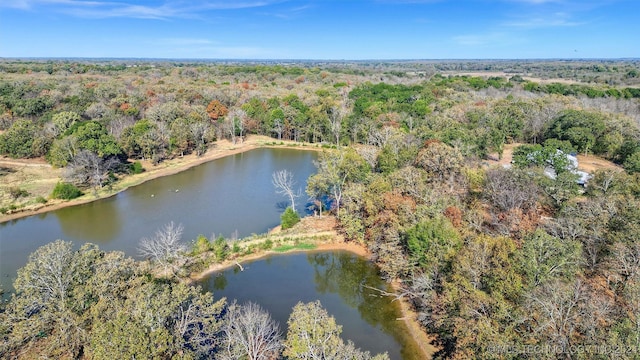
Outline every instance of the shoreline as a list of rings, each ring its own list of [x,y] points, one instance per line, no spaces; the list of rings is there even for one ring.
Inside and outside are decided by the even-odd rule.
[[[326,251],[337,251],[341,250],[350,252],[367,259],[367,260],[371,260],[371,255],[364,247],[353,243],[339,242],[334,242],[330,243],[321,243],[317,244],[316,248],[307,250],[305,249],[293,249],[285,252],[269,251],[264,251],[240,257],[241,258],[230,260],[226,260],[222,263],[212,264],[208,268],[190,276],[185,279],[188,283],[195,283],[212,274],[232,268],[238,265],[238,262],[241,265],[248,262],[262,259],[271,255],[290,254],[301,252]]]
[[[212,274],[232,268],[253,261],[259,260],[272,255],[314,252],[321,251],[346,251],[371,261],[371,254],[367,248],[362,245],[350,242],[344,242],[337,232],[333,238],[339,241],[318,243],[316,248],[308,250],[302,249],[295,249],[284,252],[266,251],[248,255],[232,260],[227,260],[222,263],[210,265],[208,268],[190,276],[184,280],[191,284],[193,284]],[[398,300],[400,311],[402,317],[396,320],[402,320],[407,331],[410,337],[421,352],[422,358],[426,359],[430,359],[437,350],[431,343],[433,337],[426,333],[422,328],[417,319],[417,315],[405,297],[393,299]],[[399,284],[395,281],[389,284],[394,292],[398,290]]]
[[[47,204],[35,209],[29,209],[6,215],[0,216],[0,224],[68,207],[85,204],[95,201],[112,197],[130,188],[161,177],[173,175],[211,161],[261,148],[278,148],[313,151],[322,151],[326,149],[317,144],[310,144],[274,139],[262,136],[250,136],[244,142],[233,144],[226,140],[216,141],[215,146],[199,157],[193,154],[168,160],[158,165],[154,166],[144,161],[146,171],[140,174],[128,175],[122,178],[112,190],[78,199]],[[238,264],[261,259],[274,254],[289,254],[299,252],[326,251],[348,251],[371,261],[371,254],[365,246],[351,242],[347,242],[337,233],[334,226],[330,231],[325,231],[323,235],[329,235],[333,241],[316,243],[316,248],[308,250],[302,249],[295,249],[284,252],[264,251],[244,256],[218,264],[214,264],[203,270],[184,279],[188,283],[192,284],[213,273],[231,268]],[[431,358],[436,349],[431,345],[432,337],[422,330],[415,313],[406,299],[399,298],[401,318],[409,334],[422,354],[424,358]],[[35,166],[28,163],[21,163],[15,162],[15,166]],[[392,290],[397,291],[397,284],[392,283]]]
[[[324,150],[319,145],[295,142],[286,140],[278,140],[263,136],[248,136],[244,142],[233,144],[227,140],[216,141],[213,147],[200,157],[192,154],[168,160],[156,165],[152,165],[147,161],[142,161],[145,166],[145,170],[142,174],[127,175],[117,182],[112,190],[104,190],[96,196],[89,193],[77,199],[67,201],[55,200],[50,200],[51,204],[44,204],[40,207],[18,211],[0,216],[0,224],[31,216],[49,212],[72,206],[81,205],[95,201],[110,198],[130,188],[155,179],[176,174],[211,161],[261,148],[281,148],[312,151],[319,151]],[[27,162],[20,162],[13,160],[4,161],[17,166],[35,166]]]

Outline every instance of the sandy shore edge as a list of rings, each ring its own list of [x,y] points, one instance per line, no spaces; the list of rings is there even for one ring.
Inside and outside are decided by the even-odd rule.
[[[260,136],[249,136],[245,142],[233,144],[227,140],[216,141],[215,146],[199,157],[193,154],[168,160],[155,166],[149,164],[145,164],[146,171],[140,174],[124,176],[111,191],[104,190],[96,196],[89,194],[77,199],[68,201],[53,200],[36,209],[27,209],[13,213],[0,216],[0,224],[7,222],[72,206],[80,205],[114,196],[130,188],[151,180],[175,174],[217,159],[261,148],[276,148],[312,151],[319,151],[323,149],[314,144],[307,144],[290,141],[278,141],[268,137]],[[24,163],[13,161],[14,165],[30,166],[29,162]]]
[[[258,260],[274,254],[289,254],[303,252],[332,251],[348,251],[371,261],[371,254],[366,247],[356,243],[342,242],[329,242],[319,243],[315,249],[307,250],[296,249],[285,252],[265,251],[258,253],[252,254],[233,260],[228,260],[222,263],[212,265],[208,268],[198,273],[192,275],[186,280],[190,283],[194,283],[212,274],[252,261]],[[427,359],[431,358],[437,349],[431,344],[433,337],[426,333],[422,328],[417,319],[417,315],[409,303],[405,298],[398,299],[402,316],[399,320],[403,321],[407,330],[421,352],[422,358]],[[399,284],[393,281],[392,287],[396,292],[399,288]],[[335,238],[339,238],[338,233]]]
[[[193,282],[197,282],[210,275],[245,263],[261,259],[271,255],[286,254],[290,254],[298,252],[329,251],[334,251],[339,250],[348,251],[360,256],[370,259],[370,255],[366,249],[362,246],[351,243],[339,243],[336,242],[332,243],[317,243],[315,248],[310,250],[300,249],[295,249],[285,252],[265,251],[244,256],[240,258],[232,260],[227,260],[221,263],[213,264],[206,269],[190,276],[186,281]]]
[[[75,200],[46,204],[37,209],[26,210],[6,215],[0,216],[0,224],[22,218],[57,210],[62,208],[84,204],[114,196],[130,188],[151,180],[178,173],[214,160],[260,148],[280,148],[313,151],[321,151],[325,149],[312,144],[305,144],[288,141],[281,141],[266,137],[258,136],[250,136],[245,142],[233,144],[225,140],[216,142],[216,146],[210,149],[203,156],[190,155],[166,161],[157,166],[152,166],[143,173],[124,177],[112,191],[101,193],[97,196],[85,197]],[[342,241],[342,237],[334,230],[332,238],[339,241],[318,243],[315,249],[311,250],[296,249],[285,252],[266,251],[241,257],[237,259],[213,265],[203,271],[189,277],[186,281],[193,283],[213,273],[233,267],[243,263],[260,259],[273,254],[285,254],[299,252],[344,250],[371,260],[371,254],[365,247],[359,244]],[[410,334],[422,352],[424,359],[430,358],[436,349],[431,345],[432,337],[423,331],[417,320],[417,316],[407,301],[403,298],[399,300],[402,314],[402,320]],[[396,291],[398,284],[393,284]]]

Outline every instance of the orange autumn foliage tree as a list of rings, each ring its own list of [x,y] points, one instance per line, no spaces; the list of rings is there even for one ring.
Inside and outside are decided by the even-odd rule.
[[[228,108],[218,100],[212,100],[208,105],[206,111],[210,119],[215,121],[222,117],[226,116],[228,113]]]

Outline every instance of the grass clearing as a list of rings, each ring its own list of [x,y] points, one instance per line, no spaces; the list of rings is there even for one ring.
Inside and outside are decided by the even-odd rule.
[[[317,244],[304,243],[300,243],[298,244],[287,244],[276,247],[272,249],[272,251],[277,252],[283,253],[288,251],[297,250],[313,250],[317,248]]]

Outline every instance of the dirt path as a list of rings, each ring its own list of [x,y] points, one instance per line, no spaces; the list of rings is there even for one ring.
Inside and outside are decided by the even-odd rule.
[[[598,157],[593,155],[577,155],[578,163],[578,170],[584,171],[590,173],[591,173],[597,170],[604,169],[610,170],[623,171],[621,167],[607,160]]]
[[[593,155],[577,154],[578,164],[578,170],[590,173],[602,169],[622,171],[621,167],[612,162]],[[514,149],[523,144],[519,143],[505,144],[502,158],[500,160],[497,153],[490,154],[487,162],[490,166],[494,165],[507,166],[511,164]]]
[[[15,167],[18,166],[30,167],[47,168],[52,168],[52,166],[40,159],[13,159],[2,157],[0,157],[0,167],[3,166]]]

